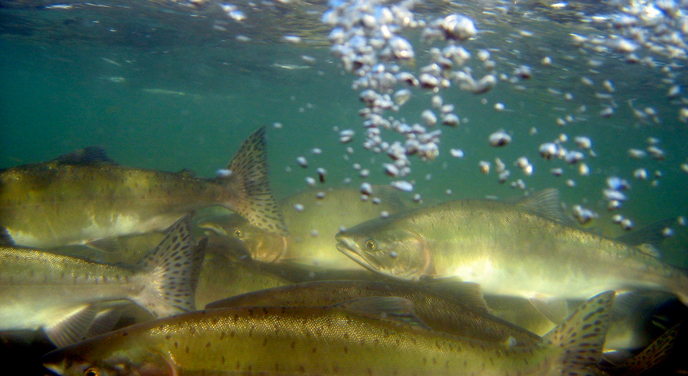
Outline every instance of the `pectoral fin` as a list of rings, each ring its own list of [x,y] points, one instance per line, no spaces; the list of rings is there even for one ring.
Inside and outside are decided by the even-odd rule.
[[[60,320],[48,326],[44,327],[44,330],[49,339],[58,347],[63,347],[82,340],[93,323],[98,313],[98,309],[94,304],[90,304],[81,307]]]
[[[337,306],[351,313],[370,318],[397,323],[397,324],[410,325],[414,327],[431,330],[415,313],[413,303],[408,300],[398,297],[372,297],[346,301],[338,304]]]

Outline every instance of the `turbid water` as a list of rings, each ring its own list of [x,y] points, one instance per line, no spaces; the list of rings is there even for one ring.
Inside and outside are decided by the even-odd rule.
[[[358,190],[362,183],[381,184],[402,181],[413,183],[413,192],[399,192],[411,200],[417,193],[426,202],[489,197],[508,198],[547,188],[558,188],[568,217],[579,204],[597,216],[585,226],[612,238],[627,233],[613,216],[628,218],[634,230],[671,217],[666,238],[655,245],[663,254],[663,261],[688,267],[688,232],[683,217],[688,218],[688,106],[685,45],[685,4],[667,10],[654,3],[618,2],[497,2],[418,3],[411,8],[415,20],[428,25],[451,14],[463,14],[473,21],[477,33],[466,40],[424,39],[423,24],[390,30],[413,44],[414,59],[381,59],[376,69],[415,74],[431,71],[432,47],[442,49],[454,43],[472,54],[462,67],[454,62],[453,72],[471,73],[476,80],[493,74],[497,84],[489,91],[476,93],[461,88],[461,78],[449,78],[450,87],[434,90],[411,86],[409,103],[380,113],[392,123],[421,124],[421,112],[431,109],[440,120],[426,132],[440,129],[439,155],[430,162],[408,152],[409,174],[386,173],[382,164],[395,162],[385,151],[377,153],[363,143],[370,139],[359,111],[365,106],[358,97],[365,87],[352,88],[353,81],[370,71],[347,69],[340,55],[333,55],[331,31],[364,2],[316,2],[292,1],[223,3],[211,1],[173,2],[104,1],[99,3],[16,1],[0,1],[0,168],[44,161],[85,146],[101,146],[119,164],[167,171],[192,170],[197,176],[212,177],[225,166],[243,140],[259,126],[267,126],[271,186],[278,200],[306,189],[348,186]],[[566,149],[562,155],[579,150],[584,158],[576,164],[557,158],[546,160],[538,152],[542,144],[552,142]],[[440,125],[442,112],[431,105],[433,95],[439,95],[461,122],[455,127]],[[370,34],[382,17],[371,11],[372,20],[354,22],[351,27]],[[502,129],[512,138],[507,146],[491,147],[489,136]],[[403,141],[409,137],[380,126],[381,142]],[[611,200],[607,188],[626,196],[617,210],[608,210]],[[389,90],[376,90],[378,95],[391,94],[408,87],[400,80]],[[608,184],[610,176],[626,180],[630,189]],[[372,9],[410,4],[371,1]],[[514,164],[518,157],[527,157],[532,173]],[[340,142],[341,130],[354,130],[352,142]],[[498,157],[510,172],[500,183]],[[629,157],[629,148],[645,151],[642,158]],[[479,162],[490,162],[490,174],[481,173]],[[576,140],[584,136],[593,142],[590,149]],[[305,156],[309,167],[300,166],[296,158]],[[461,149],[463,158],[452,156],[451,149]],[[316,168],[327,170],[322,180]]]

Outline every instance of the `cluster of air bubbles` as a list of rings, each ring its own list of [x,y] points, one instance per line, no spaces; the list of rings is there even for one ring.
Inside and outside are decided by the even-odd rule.
[[[623,217],[621,214],[616,214],[611,217],[613,222],[619,225],[625,230],[631,230],[633,227],[633,223],[631,219]]]
[[[551,142],[546,142],[541,144],[538,149],[539,155],[544,159],[549,161],[555,159],[562,160],[570,165],[578,165],[578,171],[581,176],[585,176],[589,175],[590,170],[587,164],[581,162],[586,158],[586,154],[595,158],[596,154],[592,149],[592,142],[588,137],[582,136],[576,136],[573,140],[578,150],[569,150],[564,145],[570,138],[565,134],[561,134],[558,138]],[[554,168],[550,170],[554,176],[559,176],[563,174],[563,169],[559,168]]]
[[[638,148],[630,148],[627,152],[629,157],[634,159],[641,160],[647,159],[648,157],[659,162],[663,161],[667,158],[664,150],[659,147],[660,140],[650,136],[646,141],[647,145],[644,149]],[[659,178],[661,178],[663,174],[661,170],[654,170],[654,173],[645,168],[641,167],[634,170],[633,177],[638,180],[647,180],[654,177],[650,184],[654,187],[659,186]],[[679,168],[687,172],[688,172],[688,164],[683,163]]]
[[[677,61],[688,60],[688,0],[666,0],[648,1],[621,0],[612,2],[618,10],[610,14],[595,15],[588,17],[587,21],[594,25],[594,29],[601,31],[606,27],[606,32],[587,35],[571,34],[573,45],[590,50],[597,54],[620,54],[627,63],[638,64],[659,69],[666,75],[661,84],[666,86],[666,97],[675,105],[679,106],[677,119],[682,122],[688,122],[688,99],[683,94],[681,85],[678,79],[682,67]],[[611,95],[616,91],[612,81],[606,80],[601,83],[605,92],[595,93],[598,99],[609,99],[608,103],[603,105],[599,113],[603,117],[612,117],[618,108]],[[633,115],[639,123],[644,125],[659,124],[661,120],[656,109],[652,107],[636,108],[631,99],[627,102]],[[591,87],[595,86],[595,82],[584,76],[582,83]],[[590,63],[603,64],[599,60],[591,59]]]
[[[423,160],[434,160],[439,154],[439,143],[442,132],[437,125],[456,127],[463,121],[455,112],[455,105],[443,103],[440,91],[453,85],[477,93],[483,93],[495,86],[498,78],[491,72],[483,77],[473,78],[473,71],[464,65],[471,57],[471,53],[459,44],[477,36],[478,32],[472,19],[464,15],[454,14],[432,21],[416,20],[412,11],[415,1],[407,0],[394,4],[378,0],[330,0],[330,9],[323,14],[323,22],[333,28],[328,36],[332,46],[331,51],[341,62],[345,70],[357,76],[352,85],[354,90],[361,90],[359,98],[365,107],[359,111],[365,128],[363,148],[379,154],[385,154],[393,161],[383,164],[384,173],[392,177],[406,177],[410,172],[410,157],[415,156]],[[429,43],[440,41],[441,45],[428,48],[429,64],[412,70],[403,68],[412,65],[404,63],[415,61],[416,55],[412,43],[402,34],[406,29],[423,28],[420,38]],[[433,93],[430,107],[416,114],[418,122],[401,120],[391,115],[396,113],[413,98],[416,90]],[[495,65],[488,50],[480,50],[477,55],[482,64],[490,71]],[[384,131],[389,131],[402,135],[402,141],[386,142]],[[353,132],[340,135],[340,140],[345,143],[352,141]],[[511,140],[508,135],[503,139],[495,142],[503,146]]]
[[[572,213],[575,219],[581,224],[585,224],[591,221],[596,218],[598,218],[598,214],[589,209],[585,208],[580,205],[574,205],[572,208]]]
[[[574,35],[574,43],[590,47],[600,52],[612,51],[625,55],[627,61],[634,63],[638,62],[652,64],[652,58],[648,56],[642,59],[636,54],[643,50],[649,51],[654,54],[670,58],[688,58],[687,50],[688,44],[685,39],[688,34],[688,19],[686,15],[688,8],[688,3],[684,1],[665,0],[653,1],[642,1],[625,0],[616,2],[619,13],[607,16],[594,16],[591,20],[599,24],[606,24],[613,33],[608,37],[590,37]]]
[[[620,207],[622,202],[627,200],[627,196],[622,192],[630,189],[630,184],[624,179],[619,178],[615,176],[613,176],[606,179],[607,187],[603,191],[603,195],[607,202],[607,208],[610,210],[614,210]]]
[[[244,21],[246,18],[246,14],[242,11],[235,5],[231,4],[219,4],[222,9],[227,15],[227,16],[235,21],[240,22]]]

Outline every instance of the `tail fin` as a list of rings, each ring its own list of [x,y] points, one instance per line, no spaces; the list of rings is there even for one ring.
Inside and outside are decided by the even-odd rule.
[[[171,226],[165,238],[138,263],[144,269],[145,288],[135,300],[140,305],[156,317],[163,317],[183,312],[195,310],[195,290],[205,254],[206,241],[196,242],[191,233],[191,216],[187,215]]]
[[[579,375],[591,375],[596,374],[596,367],[601,359],[603,346],[611,318],[610,314],[615,292],[609,291],[597,295],[583,304],[560,325],[547,334],[543,339],[544,343],[557,353],[556,368],[552,374]]]
[[[662,364],[670,356],[676,341],[680,330],[684,323],[681,323],[668,330],[640,353],[618,367],[624,375],[632,376],[636,375],[640,375]]]
[[[261,127],[248,137],[241,146],[226,168],[232,173],[217,178],[235,193],[229,209],[234,210],[247,219],[253,224],[266,231],[286,236],[288,232],[269,185],[269,178],[267,162],[267,149],[265,135],[266,127]]]

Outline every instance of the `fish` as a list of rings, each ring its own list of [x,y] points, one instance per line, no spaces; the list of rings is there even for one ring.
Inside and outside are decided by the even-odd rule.
[[[429,284],[425,286],[403,285],[398,283],[363,281],[321,281],[296,284],[256,291],[235,296],[206,305],[206,309],[247,306],[277,306],[300,307],[329,306],[345,301],[378,296],[394,296],[403,298],[412,302],[417,316],[433,330],[484,341],[508,344],[515,346],[531,345],[539,340],[539,336],[491,315],[481,293],[478,285],[470,283],[449,283]]]
[[[267,128],[261,127],[245,140],[226,168],[232,172],[212,179],[196,178],[187,171],[175,173],[121,166],[113,163],[101,148],[93,147],[70,153],[47,162],[14,167],[0,171],[0,243],[45,249],[68,245],[86,244],[99,239],[164,230],[186,214],[204,207],[220,205],[238,213],[263,230],[284,235],[287,231],[269,187],[265,133]]]
[[[378,297],[353,300],[326,307],[246,307],[206,310],[174,316],[128,327],[50,352],[42,358],[44,366],[59,375],[68,376],[76,375],[143,374],[149,375],[234,374],[284,375],[293,374],[322,375],[454,375],[458,374],[517,375],[589,374],[599,363],[614,292],[606,292],[592,298],[571,315],[565,322],[532,346],[512,347],[464,338],[430,330],[414,313],[412,302],[398,297]]]
[[[274,288],[291,284],[289,280],[264,270],[254,263],[236,261],[216,251],[209,250],[206,254],[196,290],[195,299],[198,307],[202,307],[212,302],[233,296],[260,290]]]
[[[410,208],[411,203],[407,201],[395,190],[386,186],[375,186],[373,195],[382,201],[377,204],[361,200],[361,194],[358,190],[347,188],[333,188],[317,190],[309,190],[287,197],[279,202],[279,209],[289,230],[288,236],[270,233],[235,215],[230,215],[211,217],[199,221],[198,226],[230,240],[239,244],[228,245],[250,255],[255,261],[290,263],[313,268],[335,270],[362,270],[360,266],[336,250],[334,238],[342,226],[347,227],[379,216],[382,211],[392,213]],[[294,208],[296,204],[304,206],[300,212]]]
[[[540,312],[545,312],[557,302],[564,299],[581,299],[608,290],[650,290],[672,293],[688,306],[688,273],[643,252],[641,248],[588,232],[569,224],[558,203],[558,190],[547,189],[513,203],[484,200],[460,200],[444,202],[433,206],[391,215],[387,218],[379,218],[359,224],[336,235],[338,249],[369,270],[402,280],[417,281],[424,278],[439,279],[450,277],[480,284],[484,294],[523,297],[542,307]]]
[[[202,307],[211,302],[249,292],[291,284],[292,282],[276,274],[263,269],[260,264],[256,263],[249,259],[238,260],[230,256],[222,247],[222,243],[211,241],[212,236],[207,238],[207,243],[205,255],[195,291],[195,302],[198,307]],[[72,246],[53,249],[50,251],[97,262],[130,267],[143,257],[150,248],[152,242],[158,243],[164,235],[154,232],[140,235],[105,239],[96,243],[100,248],[81,246]],[[135,322],[144,321],[151,318],[146,315],[136,315]],[[203,236],[193,225],[194,235]]]
[[[649,345],[669,327],[683,320],[688,313],[688,309],[669,294],[649,291],[617,293],[612,311],[612,319],[605,340],[603,351],[604,357],[618,364],[618,358],[624,358],[630,353],[639,351]],[[502,296],[489,295],[484,297],[491,314],[540,336],[544,335],[556,326],[535,308],[528,299]],[[569,307],[575,308],[581,301],[568,301]]]
[[[0,330],[43,329],[50,340],[58,346],[63,346],[81,339],[95,325],[98,315],[127,302],[133,302],[144,308],[155,317],[163,317],[195,309],[194,292],[205,250],[205,241],[197,242],[191,235],[190,222],[188,214],[171,227],[164,239],[141,260],[137,271],[107,264],[101,264],[35,249],[6,246],[0,246]]]

